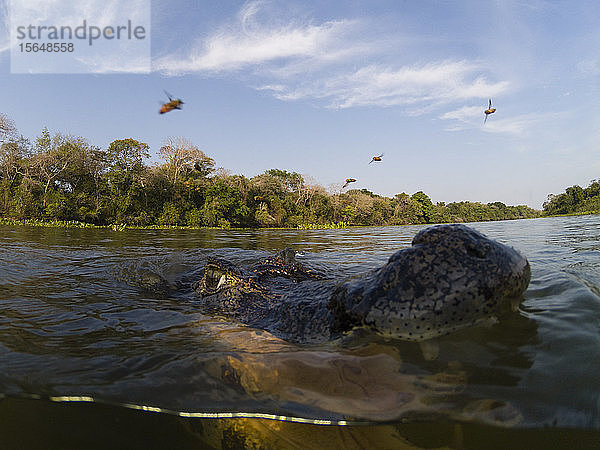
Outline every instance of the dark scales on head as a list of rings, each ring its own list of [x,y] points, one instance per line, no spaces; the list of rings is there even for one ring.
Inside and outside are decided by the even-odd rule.
[[[268,258],[253,267],[252,272],[260,279],[266,278],[272,276],[282,276],[297,281],[309,279],[318,279],[322,277],[316,272],[306,268],[296,260],[296,251],[290,247],[287,247],[276,255]]]

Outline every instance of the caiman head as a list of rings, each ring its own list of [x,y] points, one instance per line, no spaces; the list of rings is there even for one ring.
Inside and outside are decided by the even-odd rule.
[[[192,285],[194,290],[203,297],[211,296],[221,293],[238,293],[242,294],[250,290],[255,289],[255,280],[242,273],[241,270],[228,261],[214,258],[210,258],[205,265],[202,278],[197,282]]]
[[[211,312],[235,318],[245,323],[249,323],[265,313],[264,303],[271,299],[268,290],[259,284],[258,279],[252,274],[247,274],[229,262],[224,260],[211,258],[207,262],[204,268],[202,278],[197,282],[192,284],[192,287],[199,296],[204,308]]]
[[[396,252],[384,266],[358,278],[353,279],[339,286],[332,295],[329,305],[332,316],[332,330],[344,331],[356,326],[368,326],[383,335],[408,340],[420,341],[444,334],[494,318],[506,311],[517,309],[530,280],[530,267],[527,259],[514,249],[491,239],[465,225],[439,225],[421,231],[413,238],[412,247]]]

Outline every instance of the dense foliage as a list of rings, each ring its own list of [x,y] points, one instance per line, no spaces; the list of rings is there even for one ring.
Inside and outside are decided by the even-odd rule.
[[[583,214],[596,213],[600,213],[600,180],[593,180],[587,188],[583,188],[577,185],[572,186],[566,189],[566,192],[558,195],[550,194],[547,201],[543,204],[543,211],[545,215]]]
[[[526,206],[508,206],[499,202],[486,204],[467,202],[434,204],[426,194],[420,191],[412,195],[401,193],[392,198],[382,197],[365,189],[329,192],[321,186],[309,182],[300,174],[274,168],[252,178],[230,174],[222,169],[215,169],[214,161],[185,138],[167,138],[159,152],[164,163],[152,166],[143,163],[149,156],[147,144],[133,139],[114,140],[105,151],[95,147],[80,137],[49,133],[45,128],[33,144],[19,136],[12,121],[4,115],[0,115],[0,217],[17,219],[72,222],[76,221],[99,225],[124,224],[129,226],[258,227],[337,227],[351,225],[376,225],[480,221],[536,217],[538,212]]]

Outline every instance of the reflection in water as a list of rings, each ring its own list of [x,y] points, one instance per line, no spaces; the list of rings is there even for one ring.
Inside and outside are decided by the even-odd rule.
[[[507,449],[521,443],[559,443],[554,431],[519,430],[512,428],[575,427],[576,431],[560,430],[580,442],[599,436],[583,429],[600,429],[600,382],[597,376],[597,362],[600,358],[600,305],[597,246],[600,236],[599,216],[474,224],[473,227],[500,241],[514,246],[529,258],[533,278],[520,312],[503,317],[499,323],[464,330],[440,339],[438,359],[426,361],[417,344],[384,339],[362,331],[335,342],[299,347],[223,318],[202,316],[193,297],[181,294],[182,274],[198,274],[210,255],[247,267],[287,245],[304,251],[303,262],[337,280],[381,266],[394,251],[408,246],[419,226],[330,230],[274,230],[124,231],[0,227],[0,392],[10,397],[0,401],[0,434],[32,444],[8,446],[41,447],[32,435],[7,432],[33,422],[49,436],[46,444],[58,443],[67,423],[74,443],[102,442],[112,446],[110,432],[101,438],[89,425],[95,423],[101,429],[148,437],[158,428],[181,448],[202,443],[215,447],[235,448],[259,439],[275,447],[319,447],[318,443],[331,442],[333,447],[410,448],[414,446],[476,446],[489,441]],[[331,428],[253,419],[231,421],[188,419],[130,411],[107,405],[52,404],[20,398],[27,393],[45,396],[89,395],[113,404],[151,405],[175,411],[244,411],[319,419],[390,421],[387,425]],[[49,414],[59,418],[52,425],[43,419]]]
[[[221,335],[221,343],[230,347],[233,353],[207,361],[205,371],[232,389],[243,392],[260,401],[267,398],[276,400],[278,404],[297,403],[321,410],[316,417],[329,417],[333,412],[336,417],[381,421],[400,420],[406,421],[439,419],[443,417],[507,425],[519,423],[521,414],[500,394],[494,400],[484,398],[485,388],[480,393],[477,386],[492,387],[516,386],[532,362],[527,356],[519,352],[519,346],[535,335],[535,324],[521,317],[504,332],[525,330],[521,341],[514,339],[506,344],[489,330],[474,329],[471,333],[466,331],[440,341],[441,348],[440,357],[434,361],[426,361],[415,343],[376,343],[370,335],[367,342],[346,343],[343,349],[311,350],[295,347],[268,334],[250,329],[241,329]],[[485,342],[480,346],[474,346],[473,342]]]

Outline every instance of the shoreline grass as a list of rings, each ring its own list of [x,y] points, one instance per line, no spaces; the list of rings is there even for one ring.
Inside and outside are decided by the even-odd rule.
[[[0,226],[20,226],[54,228],[76,228],[99,229],[112,229],[113,231],[136,230],[322,230],[367,227],[425,225],[437,225],[433,223],[429,224],[417,223],[412,224],[362,225],[351,224],[346,222],[335,222],[324,224],[301,224],[295,227],[259,227],[255,228],[247,227],[209,227],[205,226],[199,227],[184,225],[148,225],[144,226],[138,225],[117,224],[99,225],[73,220],[68,221],[62,220],[20,219],[4,217],[0,217]],[[543,215],[535,218],[544,218],[577,216],[596,215],[600,214],[600,210],[591,212],[583,212],[554,215]],[[500,220],[491,220],[486,222],[502,221]],[[464,223],[475,223],[480,221],[473,222],[461,222]],[[517,219],[501,219],[504,220],[519,220]]]

